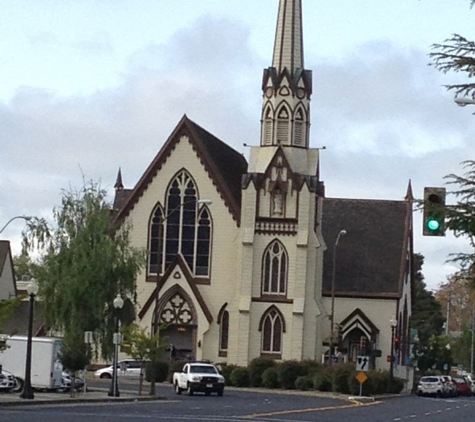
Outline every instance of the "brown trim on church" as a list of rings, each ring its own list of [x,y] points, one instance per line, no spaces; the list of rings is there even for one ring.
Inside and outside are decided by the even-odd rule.
[[[251,298],[251,302],[272,303],[274,303],[293,304],[293,299],[289,299],[285,297],[282,297],[278,295],[264,295],[260,297],[253,297]]]

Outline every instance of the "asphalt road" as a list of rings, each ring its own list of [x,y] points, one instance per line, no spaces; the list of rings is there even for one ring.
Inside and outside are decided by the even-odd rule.
[[[224,397],[198,395],[190,396],[185,395],[175,396],[170,388],[166,388],[167,395],[166,399],[150,402],[111,403],[83,404],[78,403],[49,406],[29,406],[0,409],[0,421],[17,422],[43,422],[47,421],[90,422],[106,422],[167,421],[172,422],[187,421],[234,422],[254,421],[259,422],[340,422],[344,421],[359,422],[395,422],[408,420],[415,421],[446,422],[452,420],[472,420],[475,409],[475,397],[448,399],[422,398],[411,396],[394,398],[368,405],[356,405],[346,401],[297,395],[262,393],[255,393],[247,391],[226,391]]]

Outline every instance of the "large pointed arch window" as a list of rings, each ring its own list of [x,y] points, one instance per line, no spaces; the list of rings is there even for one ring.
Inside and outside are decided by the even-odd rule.
[[[149,232],[149,246],[148,269],[148,274],[160,274],[162,271],[162,260],[163,238],[163,212],[162,208],[159,204],[154,211],[151,217]]]
[[[263,256],[262,271],[262,295],[286,295],[287,291],[288,265],[288,254],[281,242],[275,239],[266,249]]]
[[[229,313],[226,308],[227,302],[222,308],[218,314],[219,334],[219,357],[226,357],[228,349],[229,331]]]
[[[264,113],[263,130],[263,144],[266,145],[272,145],[272,135],[273,137],[272,129],[273,121],[272,110],[270,106],[268,106],[265,111]]]
[[[299,107],[295,114],[294,125],[294,145],[299,146],[306,146],[306,140],[305,119],[305,115],[302,107]]]
[[[285,324],[283,316],[277,307],[272,306],[263,315],[260,322],[259,329],[261,332],[261,354],[272,356],[276,358],[280,358],[282,354],[283,333],[285,332]]]
[[[188,266],[191,272],[198,276],[209,276],[209,268],[211,244],[211,220],[209,210],[205,205],[200,210],[197,198],[197,191],[195,183],[189,174],[184,169],[173,179],[168,190],[165,223],[166,228],[165,237],[165,270],[176,258],[177,254],[181,254]]]
[[[289,145],[289,128],[290,114],[287,108],[284,106],[278,111],[277,120],[277,144]]]

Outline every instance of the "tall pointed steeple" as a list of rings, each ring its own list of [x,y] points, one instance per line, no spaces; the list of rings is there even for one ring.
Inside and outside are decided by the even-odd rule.
[[[312,91],[312,72],[304,69],[302,18],[302,0],[280,0],[272,66],[264,70],[262,89],[263,89],[263,104],[261,120],[261,146],[291,146],[303,148],[308,148],[309,144],[310,109],[310,99]]]
[[[280,73],[287,67],[292,75],[297,68],[303,68],[303,44],[302,23],[301,0],[284,0],[280,2],[277,26],[272,66]]]

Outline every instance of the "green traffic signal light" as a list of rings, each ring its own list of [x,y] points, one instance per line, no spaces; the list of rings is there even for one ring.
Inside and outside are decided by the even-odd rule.
[[[440,221],[434,218],[432,218],[427,221],[427,227],[430,231],[434,232],[439,230],[441,228],[441,224]]]

